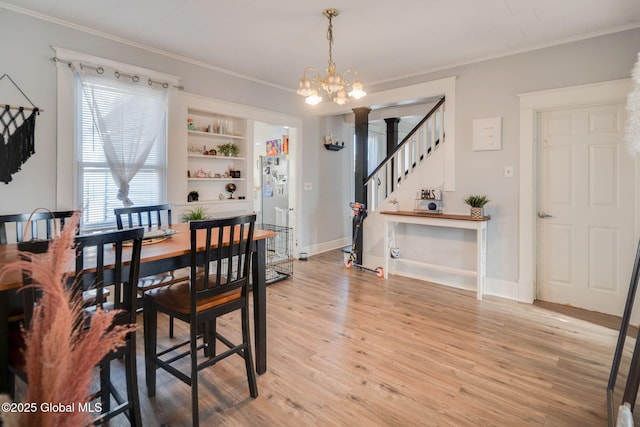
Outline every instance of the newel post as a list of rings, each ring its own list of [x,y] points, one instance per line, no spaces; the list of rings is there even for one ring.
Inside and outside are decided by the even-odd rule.
[[[368,127],[370,108],[366,107],[353,108],[355,116],[355,170],[354,177],[355,181],[354,190],[354,202],[364,203],[367,207],[367,195],[365,189],[365,180],[368,175]],[[362,252],[363,238],[363,228],[361,227],[358,233],[356,241],[356,254],[358,263],[363,264]],[[352,225],[352,230],[355,234],[355,221]]]

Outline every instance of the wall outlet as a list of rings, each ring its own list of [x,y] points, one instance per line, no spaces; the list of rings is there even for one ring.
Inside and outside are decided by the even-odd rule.
[[[507,178],[512,178],[514,175],[514,170],[513,166],[505,166],[504,169],[504,177]]]
[[[311,191],[312,189],[312,183],[310,182],[305,182],[304,185],[304,190],[307,191]]]

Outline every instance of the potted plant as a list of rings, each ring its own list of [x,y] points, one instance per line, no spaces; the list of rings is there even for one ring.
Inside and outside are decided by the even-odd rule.
[[[185,211],[181,216],[181,220],[184,222],[202,220],[209,219],[206,208],[201,206],[197,206],[192,209]]]
[[[486,195],[470,195],[463,201],[471,207],[471,211],[470,213],[472,218],[484,218],[484,205],[490,202]]]
[[[237,144],[233,143],[227,143],[218,146],[218,151],[223,155],[227,156],[236,157],[239,153],[239,148]]]

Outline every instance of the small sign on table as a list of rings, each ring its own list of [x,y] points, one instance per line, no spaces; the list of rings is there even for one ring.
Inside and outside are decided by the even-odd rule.
[[[425,213],[433,213],[440,214],[442,213],[443,203],[442,191],[439,189],[434,189],[424,188],[419,190],[416,197],[414,208],[414,212]]]

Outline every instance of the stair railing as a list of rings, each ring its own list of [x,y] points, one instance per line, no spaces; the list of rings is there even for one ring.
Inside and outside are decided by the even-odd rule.
[[[445,98],[443,97],[431,110],[409,133],[365,180],[365,186],[366,202],[369,212],[373,212],[379,206],[413,173],[416,167],[433,153],[445,140],[444,128],[445,120]]]

